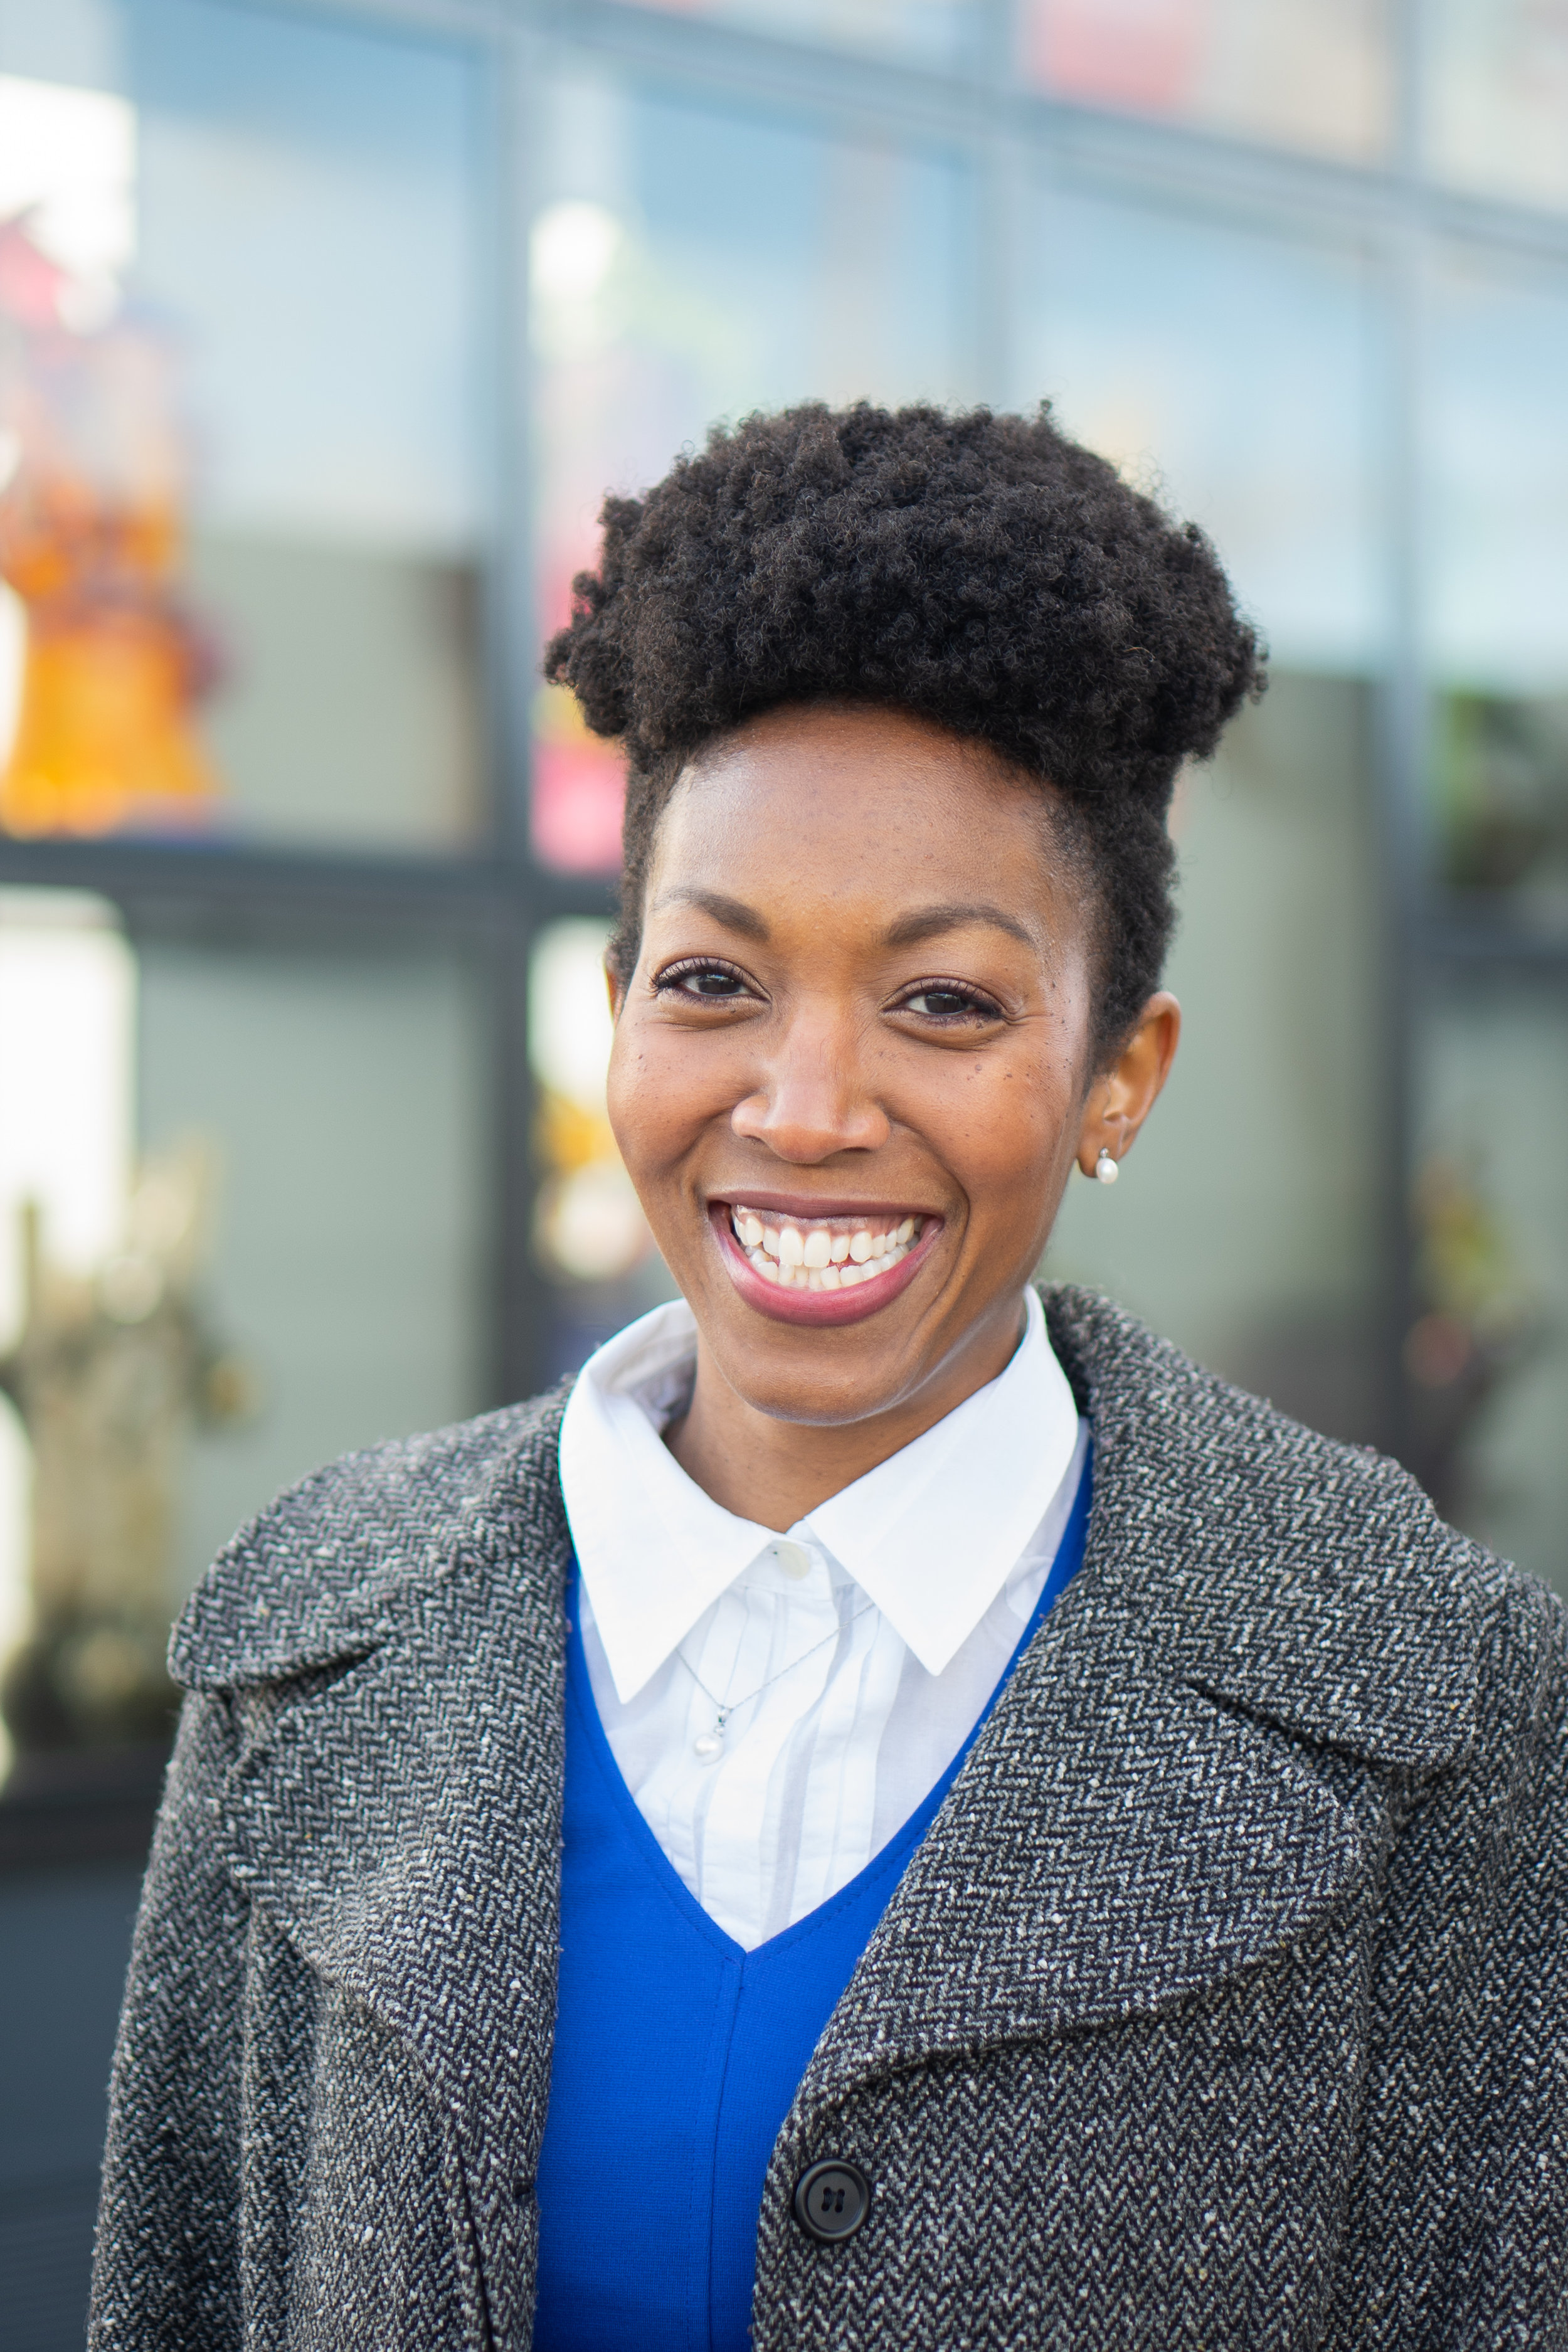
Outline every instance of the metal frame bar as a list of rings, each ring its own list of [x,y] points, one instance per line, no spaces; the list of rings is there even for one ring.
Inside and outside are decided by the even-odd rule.
[[[195,908],[211,907],[226,919],[238,916],[260,924],[293,913],[312,923],[353,923],[357,912],[380,928],[391,922],[423,921],[437,929],[494,928],[518,920],[521,906],[533,924],[569,915],[608,913],[614,898],[611,882],[552,873],[498,853],[470,858],[406,857],[253,847],[233,850],[206,844],[174,845],[127,838],[85,841],[0,839],[0,888],[47,887],[97,891],[154,924],[163,908],[183,924]]]
[[[501,434],[504,444],[504,541],[495,608],[500,634],[491,649],[502,772],[498,780],[500,837],[511,888],[494,1028],[497,1109],[496,1192],[491,1209],[497,1249],[493,1370],[495,1391],[503,1399],[530,1393],[542,1384],[548,1289],[532,1246],[537,1092],[528,1049],[528,968],[536,931],[553,915],[608,908],[609,887],[563,885],[534,864],[530,854],[531,704],[538,684],[536,648],[539,639],[531,468],[536,404],[528,316],[528,230],[535,207],[535,134],[544,44],[535,27],[520,24],[504,43],[501,99],[507,129],[500,301],[506,325]]]
[[[1420,310],[1425,238],[1412,208],[1401,204],[1381,220],[1376,240],[1388,326],[1387,373],[1380,436],[1386,483],[1391,640],[1387,669],[1377,692],[1373,810],[1379,916],[1377,1038],[1380,1116],[1376,1226],[1379,1241],[1375,1330],[1382,1443],[1399,1454],[1409,1433],[1411,1401],[1403,1352],[1416,1305],[1416,1254],[1412,1213],[1416,1134],[1415,1057],[1416,992],[1414,944],[1420,923],[1425,758],[1425,700],[1418,596],[1421,499],[1415,428],[1420,380]],[[1420,0],[1394,0],[1395,106],[1394,163],[1400,186],[1412,184],[1421,150]]]

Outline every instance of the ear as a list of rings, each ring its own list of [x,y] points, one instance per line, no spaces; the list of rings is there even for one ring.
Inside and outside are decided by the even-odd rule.
[[[1135,1026],[1110,1067],[1093,1081],[1089,1091],[1076,1153],[1077,1162],[1084,1175],[1092,1177],[1102,1150],[1118,1163],[1131,1148],[1163,1086],[1175,1054],[1181,1029],[1181,1011],[1175,997],[1165,990],[1149,998]]]
[[[618,1021],[619,1013],[625,1000],[626,992],[606,955],[603,967],[605,980],[611,1015],[613,1024]]]

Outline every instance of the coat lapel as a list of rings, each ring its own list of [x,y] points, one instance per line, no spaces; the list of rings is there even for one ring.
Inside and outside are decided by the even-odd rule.
[[[1042,1628],[899,1888],[816,2055],[801,2095],[809,2103],[889,2068],[1157,2011],[1262,1961],[1350,1900],[1373,1866],[1374,1840],[1304,1760],[1255,1723],[1159,1675],[1091,1561]]]
[[[325,1664],[261,1711],[265,1730],[234,1774],[225,1807],[230,1868],[315,1970],[353,1994],[416,2055],[458,2161],[447,2183],[461,2242],[472,2231],[479,2261],[468,2289],[483,2300],[479,2331],[498,2347],[526,2344],[531,2321],[531,2187],[546,2109],[556,1982],[567,1529],[553,1471],[556,1416],[507,1460],[426,1580],[379,1603],[375,1627],[354,1632],[355,1656]]]
[[[1402,1472],[1321,1440],[1209,1377],[1104,1301],[1066,1290],[1047,1297],[1053,1342],[1094,1428],[1094,1498],[1084,1567],[1029,1648],[879,1927],[807,2072],[795,2113],[890,2067],[1156,2011],[1266,1961],[1351,1903],[1381,1866],[1400,1791],[1445,1762],[1468,1738],[1474,1696],[1476,1630],[1451,1590],[1452,1536],[1424,1508]]]

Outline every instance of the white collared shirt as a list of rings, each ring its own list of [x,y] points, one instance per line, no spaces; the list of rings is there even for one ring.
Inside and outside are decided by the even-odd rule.
[[[561,1481],[581,1575],[582,1628],[593,1696],[613,1754],[638,1810],[684,1884],[721,1930],[750,1950],[806,1915],[857,1875],[931,1790],[971,1732],[1035,1609],[1077,1492],[1088,1441],[1031,1290],[1024,1338],[1005,1370],[918,1439],[781,1534],[724,1510],[688,1476],[663,1443],[662,1431],[689,1401],[695,1361],[695,1320],[682,1300],[652,1311],[601,1348],[584,1369],[568,1401],[560,1439]],[[697,1753],[722,1708],[730,1709],[716,1759]]]

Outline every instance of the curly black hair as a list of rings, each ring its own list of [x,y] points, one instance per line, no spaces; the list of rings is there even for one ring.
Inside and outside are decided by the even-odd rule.
[[[686,763],[705,743],[752,715],[779,705],[848,701],[897,707],[992,748],[1016,773],[1040,782],[1066,847],[1079,854],[1098,898],[1098,1062],[1109,1060],[1158,982],[1173,922],[1168,807],[1180,762],[1210,752],[1244,697],[1263,690],[1263,658],[1207,539],[1124,483],[1110,465],[1060,434],[1045,404],[1034,417],[914,405],[893,412],[861,403],[839,411],[816,403],[719,427],[645,497],[605,499],[600,569],[574,579],[572,620],[547,646],[545,677],[574,692],[590,730],[622,741],[628,760],[621,920],[609,954],[624,982],[638,954],[644,887],[658,821]]]

